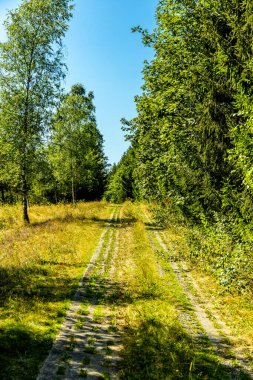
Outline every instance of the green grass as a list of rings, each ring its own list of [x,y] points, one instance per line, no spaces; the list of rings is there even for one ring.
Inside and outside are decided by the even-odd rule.
[[[83,303],[81,307],[78,311],[78,314],[82,315],[80,316],[85,316],[89,314],[89,305],[86,300],[85,303]]]
[[[86,369],[81,369],[79,375],[81,378],[86,378],[88,375],[88,373]]]
[[[189,302],[182,289],[178,284],[174,274],[165,258],[162,258],[162,265],[165,273],[164,277],[159,276],[157,264],[157,251],[152,249],[148,237],[146,228],[140,219],[141,215],[139,205],[124,205],[127,216],[130,214],[133,221],[131,224],[123,224],[120,239],[119,257],[116,264],[117,268],[115,275],[115,281],[121,284],[121,288],[119,292],[122,302],[117,311],[118,319],[122,331],[124,347],[122,354],[123,358],[121,365],[120,378],[126,380],[149,380],[196,379],[224,380],[230,378],[227,369],[220,364],[214,350],[207,340],[201,339],[196,343],[179,321],[179,316],[182,311],[192,312]],[[127,293],[128,297],[123,296]]]
[[[228,370],[221,365],[213,349],[205,338],[194,341],[187,330],[180,322],[180,314],[185,313],[192,314],[191,306],[170,265],[170,257],[159,248],[157,241],[151,248],[148,231],[152,234],[157,225],[143,223],[143,206],[127,202],[122,207],[122,221],[115,226],[112,243],[114,242],[116,228],[119,228],[119,253],[116,259],[114,277],[108,281],[110,255],[106,263],[106,271],[102,277],[99,274],[99,265],[84,285],[84,301],[78,312],[76,329],[82,328],[89,313],[92,301],[96,301],[93,316],[93,332],[98,333],[101,324],[108,317],[110,331],[121,334],[124,347],[119,370],[120,380],[175,380],[179,379],[200,380],[229,380]],[[113,206],[97,202],[88,204],[34,207],[30,211],[32,226],[23,226],[17,214],[20,210],[12,207],[0,209],[0,217],[2,221],[0,233],[1,253],[4,257],[0,262],[0,366],[1,380],[32,380],[36,377],[41,366],[63,321],[82,274],[98,243],[101,232],[108,220]],[[252,343],[252,301],[245,296],[233,297],[227,294],[219,294],[219,287],[212,278],[195,268],[192,272],[208,298],[216,294],[216,306],[237,336],[241,338],[242,345]],[[170,255],[179,260],[187,258],[187,246],[184,235],[184,229],[178,230],[172,226],[161,232],[168,246]],[[96,354],[94,337],[89,337],[84,349],[85,355],[79,376],[85,378],[91,355]],[[74,337],[70,337],[60,361],[56,378],[60,379],[74,349]],[[114,340],[108,340],[105,349],[105,354],[111,356]],[[157,260],[163,268],[164,276],[159,275]],[[109,238],[108,232],[103,245],[104,251]],[[105,372],[101,378],[108,379],[109,373]],[[110,366],[110,360],[105,357],[105,365]]]
[[[212,319],[214,312],[218,315],[218,323],[214,322],[219,329],[219,319],[225,322],[228,327],[224,333],[234,336],[230,342],[243,350],[247,358],[253,363],[253,312],[252,289],[242,294],[236,289],[235,290],[230,286],[222,286],[217,279],[217,274],[214,270],[210,271],[210,266],[208,269],[208,263],[211,257],[216,257],[218,253],[222,255],[223,250],[229,249],[229,243],[225,238],[221,245],[220,236],[212,238],[212,244],[208,245],[208,249],[206,254],[202,247],[199,253],[196,246],[194,261],[192,261],[191,250],[189,246],[189,235],[193,234],[192,227],[169,223],[167,227],[161,233],[163,239],[166,243],[168,249],[168,253],[162,252],[163,259],[169,263],[170,259],[178,261],[180,266],[182,261],[186,262],[191,274],[201,291],[205,304],[211,300],[213,306],[212,310],[205,309]],[[197,293],[189,280],[184,276],[188,286],[192,291],[193,295]],[[142,206],[146,213],[148,208]],[[244,255],[240,258],[243,262]],[[226,263],[223,268],[226,270]],[[249,274],[245,272],[245,277]],[[205,245],[205,239],[202,243]]]
[[[89,356],[85,356],[82,361],[83,365],[89,365],[91,361]]]
[[[103,321],[104,317],[105,314],[103,305],[98,305],[94,308],[93,315],[93,322],[99,324]]]
[[[75,206],[68,205],[50,206],[37,206],[31,207],[30,214],[32,222],[30,226],[23,226],[19,207],[5,207],[0,210],[0,217],[5,223],[0,232],[1,247],[0,278],[0,362],[1,380],[27,380],[34,379],[54,340],[79,283],[80,278],[98,243],[100,235],[111,213],[112,207],[99,202],[81,203]],[[87,308],[84,304],[81,310],[85,314]],[[70,342],[66,350],[71,350],[73,344]]]
[[[229,328],[220,334],[232,334],[233,338],[225,338],[226,342],[243,349],[246,358],[252,361],[253,355],[252,345],[253,337],[253,308],[252,297],[248,294],[238,295],[237,292],[224,291],[224,287],[218,284],[215,277],[203,271],[203,262],[195,262],[194,267],[190,259],[190,252],[187,237],[189,233],[189,227],[169,223],[166,228],[159,232],[165,242],[169,252],[161,252],[159,258],[162,262],[164,267],[168,266],[171,259],[177,262],[180,268],[183,261],[186,262],[191,275],[199,287],[203,304],[206,305],[206,312],[218,328],[222,327],[222,321],[226,323]],[[195,288],[192,284],[191,276],[188,278],[188,271],[181,270],[182,275],[192,293],[198,295]],[[249,378],[248,374],[244,374],[238,370],[240,373],[239,378]],[[142,209],[147,213],[146,207],[142,205]],[[214,313],[217,313],[217,320],[214,319]],[[211,310],[209,305],[211,300],[212,306]]]

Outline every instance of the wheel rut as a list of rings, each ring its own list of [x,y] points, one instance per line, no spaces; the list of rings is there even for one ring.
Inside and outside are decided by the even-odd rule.
[[[63,380],[80,379],[84,378],[88,380],[97,379],[117,379],[117,365],[120,358],[121,343],[120,335],[115,326],[111,322],[109,306],[106,301],[108,295],[110,294],[112,286],[111,274],[113,273],[113,261],[117,254],[119,233],[116,228],[119,221],[119,209],[114,209],[106,226],[102,233],[97,247],[90,261],[80,282],[72,303],[70,308],[67,313],[66,318],[48,356],[45,361],[36,380]]]
[[[222,365],[227,367],[230,380],[239,380],[241,371],[246,372],[253,380],[253,372],[250,363],[242,352],[239,352],[236,347],[232,346],[229,342],[232,338],[225,333],[228,329],[224,322],[220,323],[221,328],[216,328],[213,323],[208,314],[208,310],[214,315],[215,319],[220,320],[219,316],[216,315],[214,311],[209,304],[211,309],[206,310],[207,301],[203,299],[202,293],[198,286],[189,272],[185,262],[177,262],[171,259],[170,262],[171,267],[180,285],[183,289],[192,307],[193,313],[191,313],[185,310],[180,310],[179,320],[197,344],[202,338],[207,337],[217,354]],[[158,247],[168,254],[169,252],[160,232],[156,230],[148,231],[151,244],[153,248]],[[164,271],[158,259],[158,271],[161,276],[164,276]],[[145,218],[150,224],[150,219],[145,213]]]

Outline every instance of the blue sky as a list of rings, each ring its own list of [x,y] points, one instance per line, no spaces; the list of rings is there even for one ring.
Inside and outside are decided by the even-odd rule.
[[[155,11],[158,0],[76,0],[73,18],[70,23],[70,27],[65,39],[66,53],[66,62],[69,70],[65,85],[68,91],[73,83],[81,82],[88,91],[94,91],[95,97],[96,114],[98,126],[105,139],[104,149],[110,163],[118,162],[128,145],[124,140],[124,136],[121,128],[120,119],[124,117],[130,119],[136,115],[134,100],[134,96],[141,93],[143,60],[152,58],[152,50],[142,46],[140,35],[131,33],[131,27],[139,25],[152,31],[155,24]],[[0,23],[2,24],[6,9],[10,9],[20,4],[22,0],[0,0]],[[0,40],[4,39],[4,31],[1,24],[0,29]]]

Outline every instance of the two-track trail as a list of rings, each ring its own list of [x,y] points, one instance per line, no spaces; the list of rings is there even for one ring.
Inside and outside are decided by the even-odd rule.
[[[110,322],[108,308],[106,304],[111,291],[112,283],[111,285],[110,274],[113,270],[112,262],[115,258],[117,254],[118,244],[118,235],[117,226],[120,222],[119,216],[120,212],[119,207],[114,207],[113,211],[107,224],[101,235],[98,245],[87,267],[76,292],[70,308],[67,313],[66,318],[54,343],[52,348],[39,373],[37,380],[76,379],[82,378],[91,379],[115,379],[115,369],[119,358],[117,353],[120,349],[120,339],[119,334]]]
[[[217,327],[210,315],[214,315],[214,311],[188,270],[186,264],[171,256],[168,247],[168,237],[150,218],[146,206],[127,202],[120,206],[111,206],[113,211],[103,231],[96,249],[86,269],[68,313],[55,342],[36,380],[105,379],[103,380],[245,380],[253,377],[249,362],[245,356],[239,354],[225,330]]]

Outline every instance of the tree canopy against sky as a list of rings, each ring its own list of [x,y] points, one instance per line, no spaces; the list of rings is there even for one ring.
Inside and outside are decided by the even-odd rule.
[[[55,179],[61,189],[62,195],[67,195],[71,193],[73,204],[77,199],[82,199],[99,198],[102,194],[104,185],[106,162],[103,152],[103,138],[96,126],[95,109],[93,102],[94,96],[92,92],[87,93],[81,84],[76,84],[71,87],[70,92],[64,96],[60,105],[54,117],[52,136],[49,148],[49,159],[51,162]]]
[[[36,160],[36,153],[45,133],[56,99],[59,95],[61,81],[65,74],[65,68],[62,59],[62,39],[67,30],[72,8],[71,2],[67,0],[56,1],[48,0],[26,0],[15,10],[9,12],[5,25],[8,40],[0,45],[0,97],[1,139],[8,151],[14,166],[17,166],[19,183],[23,198],[23,213],[25,222],[29,222],[27,209],[29,185],[30,180],[33,174],[33,167]]]
[[[138,24],[150,29],[154,26],[154,13],[158,0],[129,0],[125,1],[109,0],[74,0],[75,6],[69,28],[64,40],[64,47],[66,54],[66,62],[68,69],[65,86],[67,93],[73,84],[79,82],[84,83],[86,88],[93,90],[96,98],[96,117],[98,127],[104,137],[104,145],[105,153],[111,163],[119,161],[122,154],[128,148],[128,143],[124,141],[124,136],[120,128],[120,121],[121,117],[132,118],[136,113],[133,98],[135,94],[139,93],[142,82],[142,71],[143,60],[152,58],[153,54],[152,49],[147,49],[142,45],[140,37],[131,33],[131,26]],[[4,20],[5,10],[15,8],[20,4],[22,0],[0,0],[0,24]],[[0,41],[5,38],[4,30],[0,26]]]
[[[252,208],[245,208],[244,204],[252,204],[252,158],[250,153],[252,128],[252,40],[252,3],[248,1],[232,1],[210,0],[206,1],[184,0],[179,2],[175,0],[161,0],[157,9],[157,27],[154,33],[150,34],[138,27],[134,29],[142,32],[144,44],[154,47],[155,57],[152,62],[145,65],[143,94],[136,98],[138,114],[128,127],[136,153],[137,163],[135,172],[140,193],[144,199],[163,200],[172,199],[174,204],[186,214],[198,219],[203,215],[211,217],[221,209],[225,212],[232,211],[246,218]]]
[[[153,47],[156,57],[150,62],[146,62],[143,72],[144,76],[143,94],[136,97],[138,116],[130,121],[123,120],[123,128],[131,142],[134,151],[131,178],[135,198],[154,201],[161,206],[159,213],[164,221],[169,214],[165,211],[172,208],[177,216],[204,228],[204,232],[194,250],[199,252],[199,245],[205,244],[205,236],[220,236],[221,242],[225,239],[222,232],[227,231],[233,245],[231,249],[231,261],[240,256],[235,252],[243,241],[245,251],[249,252],[250,240],[246,237],[252,234],[253,199],[252,186],[253,163],[252,158],[252,62],[253,58],[252,43],[253,36],[252,11],[252,1],[190,0],[160,0],[156,13],[157,27],[152,34],[138,26],[133,29],[142,33],[144,45]],[[122,165],[118,165],[110,177],[107,194],[114,199],[115,188],[121,190],[118,185],[122,183]]]

